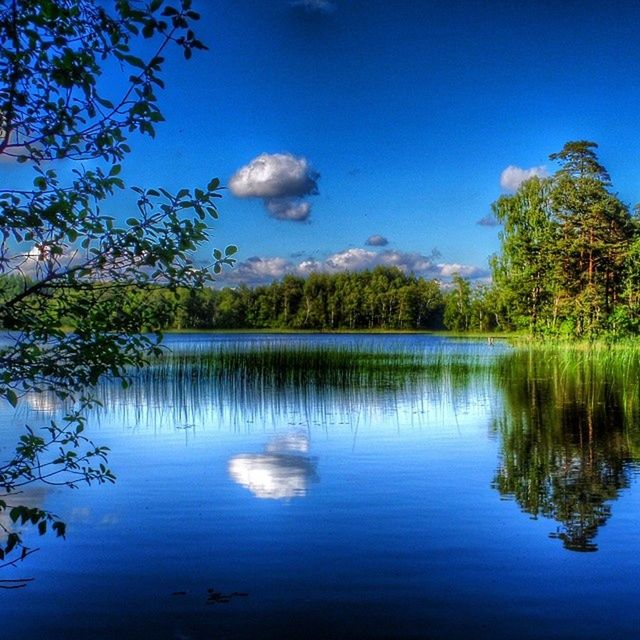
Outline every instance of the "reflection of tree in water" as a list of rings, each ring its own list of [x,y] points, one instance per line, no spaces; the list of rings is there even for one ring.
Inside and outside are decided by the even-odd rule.
[[[637,398],[625,396],[624,380],[612,379],[610,372],[594,370],[594,363],[587,360],[577,367],[570,366],[560,358],[533,357],[529,354],[514,354],[505,370],[510,372],[501,379],[505,401],[505,413],[495,424],[502,437],[502,459],[493,484],[504,496],[515,498],[525,512],[554,519],[560,524],[552,537],[561,539],[565,548],[576,551],[596,551],[595,536],[611,515],[611,502],[630,484],[631,464],[638,459]]]

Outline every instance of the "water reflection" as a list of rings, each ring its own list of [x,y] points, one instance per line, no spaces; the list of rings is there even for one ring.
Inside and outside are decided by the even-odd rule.
[[[419,356],[406,353],[381,357],[363,352],[331,353],[309,350],[283,354],[278,351],[184,352],[140,372],[126,391],[107,381],[97,391],[104,408],[96,408],[96,415],[121,422],[131,433],[153,427],[154,433],[182,430],[187,443],[192,434],[224,427],[235,433],[280,430],[288,424],[305,430],[287,432],[271,439],[260,453],[239,453],[226,462],[229,478],[261,499],[287,500],[307,495],[311,483],[318,480],[316,459],[309,455],[309,433],[324,432],[337,439],[347,432],[355,450],[356,439],[388,437],[388,424],[400,434],[402,429],[444,434],[464,417],[484,426],[489,419],[501,453],[495,474],[487,473],[486,481],[504,497],[515,500],[526,514],[556,521],[549,533],[571,551],[595,551],[598,530],[611,518],[613,501],[629,486],[640,455],[640,365],[621,367],[617,361],[605,366],[586,352],[496,352],[489,349],[486,354],[464,355],[433,354],[418,361]],[[44,410],[45,404],[30,406],[31,410]],[[385,434],[371,432],[385,424]]]
[[[53,393],[41,392],[30,392],[24,395],[24,399],[30,410],[43,413],[53,413],[62,407],[62,403]]]
[[[233,481],[248,489],[258,498],[283,500],[306,496],[308,485],[318,481],[317,469],[317,460],[307,455],[309,451],[309,439],[306,433],[298,431],[278,436],[266,444],[264,454],[239,454],[230,459],[228,466],[229,474]]]
[[[625,380],[616,378],[616,371],[593,371],[597,364],[587,358],[580,362],[568,362],[561,357],[550,359],[520,352],[509,357],[505,370],[510,372],[501,379],[504,401],[504,413],[496,419],[494,427],[501,436],[501,460],[492,485],[504,496],[515,499],[524,511],[535,517],[542,516],[554,519],[558,526],[549,536],[561,540],[566,549],[574,551],[594,551],[598,549],[595,539],[599,530],[611,516],[613,502],[630,483],[637,464],[640,441],[638,422],[639,404],[627,396]]]

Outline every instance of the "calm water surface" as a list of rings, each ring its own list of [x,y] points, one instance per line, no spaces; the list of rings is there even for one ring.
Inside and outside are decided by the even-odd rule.
[[[2,578],[35,577],[26,589],[0,592],[3,638],[409,638],[640,638],[640,537],[636,431],[614,407],[602,403],[586,413],[557,399],[548,388],[527,396],[518,377],[501,379],[472,372],[450,379],[413,379],[365,388],[245,388],[246,394],[194,379],[180,394],[173,384],[139,385],[123,393],[105,389],[105,407],[90,417],[90,437],[111,447],[110,465],[119,479],[113,486],[42,490],[27,497],[36,504],[42,502],[68,522],[67,540],[28,538],[41,550],[15,569],[5,569]],[[443,353],[487,363],[506,354],[506,346],[422,336],[194,335],[168,337],[173,349],[205,348],[216,342],[251,347],[284,343],[344,345],[428,354]],[[54,407],[34,397],[15,414],[3,413],[2,453],[7,451],[21,425],[46,421]],[[227,596],[211,603],[211,590]]]

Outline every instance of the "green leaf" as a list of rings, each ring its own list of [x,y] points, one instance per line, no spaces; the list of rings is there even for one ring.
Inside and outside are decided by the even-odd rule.
[[[113,109],[114,107],[113,103],[106,99],[99,97],[101,96],[95,95],[94,98],[100,105],[108,109]]]
[[[7,537],[7,541],[5,547],[5,552],[8,553],[15,548],[18,543],[19,545],[20,539],[18,534],[14,533],[10,533]]]
[[[16,407],[18,401],[18,397],[16,393],[11,389],[7,389],[4,393],[6,398],[10,404],[14,407]]]
[[[143,60],[133,55],[128,54],[121,56],[123,60],[132,66],[139,68],[144,69],[146,65]]]

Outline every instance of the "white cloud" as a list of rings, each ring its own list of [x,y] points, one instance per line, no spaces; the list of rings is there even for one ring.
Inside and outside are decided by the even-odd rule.
[[[389,242],[387,238],[381,235],[375,234],[370,236],[367,239],[365,244],[369,246],[386,246]]]
[[[294,271],[294,264],[290,261],[281,257],[257,257],[252,257],[245,261],[237,263],[233,270],[225,272],[225,279],[232,279],[238,282],[245,282],[248,284],[256,284],[264,282],[268,282],[282,277],[287,273]]]
[[[437,265],[440,276],[445,278],[449,278],[457,274],[463,277],[473,279],[487,276],[487,270],[474,266],[455,263],[442,263]]]
[[[406,273],[410,273],[430,279],[449,279],[456,273],[471,279],[484,278],[489,274],[486,269],[468,265],[437,262],[437,254],[425,255],[415,252],[406,252],[391,250],[376,252],[361,248],[351,248],[331,254],[322,260],[301,257],[299,262],[280,257],[253,257],[237,264],[234,269],[225,273],[219,280],[220,285],[246,284],[250,286],[265,284],[289,274],[305,276],[313,272],[336,273],[346,271],[360,271],[382,266],[397,267]]]
[[[353,248],[330,255],[324,262],[322,270],[334,272],[351,270],[356,271],[362,270],[373,266],[377,256],[374,252],[359,248]]]
[[[511,192],[515,192],[523,182],[535,176],[542,178],[548,177],[549,174],[545,166],[538,166],[525,169],[512,165],[510,165],[502,171],[500,178],[500,186],[506,191]]]
[[[281,220],[303,221],[308,218],[311,210],[311,206],[308,202],[297,199],[275,199],[265,200],[265,205],[270,215],[274,218]]]
[[[317,193],[317,180],[320,175],[311,168],[306,158],[295,156],[291,154],[269,154],[263,153],[256,157],[248,164],[239,169],[232,177],[229,184],[232,192],[238,197],[244,198],[257,197],[266,199],[300,197]]]
[[[306,158],[287,153],[268,154],[263,153],[241,168],[231,177],[229,185],[233,194],[241,198],[261,198],[270,215],[278,220],[304,221],[310,216],[311,204],[303,200],[304,197],[318,194],[317,182],[319,175],[311,166]]]

